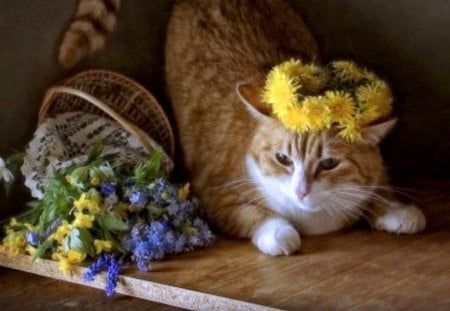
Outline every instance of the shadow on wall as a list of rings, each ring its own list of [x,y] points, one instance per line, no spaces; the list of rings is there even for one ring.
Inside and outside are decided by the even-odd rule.
[[[321,47],[325,61],[338,58],[352,59],[373,69],[391,83],[396,98],[395,111],[400,120],[396,129],[383,145],[383,152],[394,178],[450,178],[450,90],[448,86],[450,82],[450,37],[448,33],[448,17],[450,13],[450,2],[437,0],[426,1],[418,0],[403,1],[373,0],[360,1],[356,0],[290,0],[293,6],[300,12],[315,35]]]

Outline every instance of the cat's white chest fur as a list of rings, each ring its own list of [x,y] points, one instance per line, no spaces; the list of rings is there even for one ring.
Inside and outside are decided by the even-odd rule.
[[[357,218],[353,217],[353,221],[349,221],[349,218],[337,213],[333,214],[323,210],[318,210],[310,211],[301,209],[292,199],[291,190],[286,179],[284,182],[282,179],[264,175],[252,157],[247,157],[246,162],[248,172],[250,176],[257,184],[259,190],[266,199],[269,208],[290,222],[301,234],[310,235],[324,234],[342,229],[352,224]]]

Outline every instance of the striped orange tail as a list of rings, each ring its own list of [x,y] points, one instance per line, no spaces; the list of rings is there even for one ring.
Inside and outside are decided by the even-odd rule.
[[[116,15],[119,9],[121,0],[80,0],[76,14],[64,36],[59,51],[59,61],[64,67],[68,68],[73,66],[83,57],[103,47],[106,41],[107,37],[111,34],[115,27],[116,23]]]

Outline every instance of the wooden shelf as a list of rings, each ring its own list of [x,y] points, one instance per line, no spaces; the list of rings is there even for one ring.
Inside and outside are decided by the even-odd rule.
[[[302,248],[300,253],[290,257],[272,257],[261,254],[248,241],[236,240],[221,237],[212,247],[172,256],[153,263],[151,271],[144,273],[130,267],[122,273],[117,290],[119,297],[138,297],[123,304],[107,303],[112,300],[107,298],[100,291],[92,290],[104,303],[90,309],[98,311],[106,310],[111,311],[112,305],[135,310],[158,306],[158,311],[170,308],[151,303],[144,300],[186,309],[221,310],[262,310],[266,309],[309,310],[450,310],[450,208],[449,183],[426,183],[418,185],[417,200],[428,217],[428,232],[416,235],[393,235],[374,231],[366,226],[358,226],[343,232],[328,235],[302,238]],[[84,289],[88,286],[104,289],[104,275],[99,276],[95,282],[86,284],[81,281],[81,275],[85,269],[81,267],[71,276],[65,276],[58,269],[58,263],[46,259],[32,263],[29,256],[16,256],[0,253],[0,266],[82,285],[77,287]],[[51,299],[62,301],[60,296],[48,298],[45,287],[38,286],[32,289],[32,302],[28,301],[29,310],[40,310],[57,305]],[[14,285],[8,278],[12,273],[0,273],[0,292],[6,292],[1,285],[16,286],[16,292],[21,292],[24,281]],[[65,295],[77,299],[78,291],[65,290]],[[74,286],[60,281],[59,288]],[[8,303],[6,298],[0,301],[0,307],[3,311],[2,303]]]
[[[443,231],[412,236],[398,236],[377,232],[372,232],[365,228],[357,228],[346,232],[325,236],[304,238],[302,252],[296,256],[274,258],[259,253],[250,243],[243,241],[220,239],[216,245],[209,248],[179,255],[154,263],[152,271],[145,273],[132,269],[123,272],[116,292],[126,295],[187,309],[207,309],[260,310],[273,308],[284,309],[347,309],[351,308],[368,309],[420,309],[450,310],[450,262],[447,257],[450,252],[450,232]],[[0,265],[10,268],[97,288],[103,288],[104,277],[100,276],[95,282],[86,284],[81,282],[81,274],[86,268],[80,268],[71,276],[65,276],[58,269],[58,264],[47,259],[32,263],[30,257],[0,254]]]

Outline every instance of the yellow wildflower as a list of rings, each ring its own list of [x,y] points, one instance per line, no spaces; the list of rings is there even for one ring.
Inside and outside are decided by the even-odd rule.
[[[362,140],[361,132],[361,128],[359,124],[354,120],[350,120],[345,123],[345,124],[342,129],[339,133],[340,136],[350,142],[355,143],[353,142],[358,142]]]
[[[307,130],[308,130],[308,120],[304,112],[300,107],[294,107],[296,108],[291,108],[287,110],[287,112],[281,120],[282,123],[290,130],[299,132],[303,132]]]
[[[86,193],[83,193],[80,197],[79,199],[74,201],[74,206],[80,211],[87,210],[93,212],[99,212],[100,210],[99,202],[96,200],[87,197]]]
[[[314,130],[322,130],[330,125],[331,119],[330,110],[326,104],[326,99],[321,96],[316,96],[312,97],[307,97],[303,102],[303,109],[305,116],[308,121],[307,125],[309,129]]]
[[[327,81],[328,77],[326,72],[316,65],[312,64],[304,65],[304,73],[298,77],[302,86],[302,90],[305,96],[307,91],[308,94],[317,94],[320,90],[324,88]]]
[[[364,123],[367,124],[379,118],[387,116],[391,113],[393,100],[391,92],[389,86],[383,81],[379,80],[374,82],[370,84],[361,86],[356,89],[356,98],[360,104],[361,110],[361,118]]]
[[[36,251],[36,248],[30,245],[27,245],[25,249],[27,253],[31,255],[32,257]]]
[[[86,254],[75,249],[70,249],[67,254],[67,258],[70,263],[78,263],[83,262],[87,255]]]
[[[94,241],[94,245],[96,250],[96,254],[99,254],[103,252],[109,252],[111,251],[113,246],[112,241],[106,240],[99,240],[95,239]]]
[[[64,275],[70,274],[73,270],[74,267],[68,259],[69,258],[61,258],[59,261],[59,270],[63,272]]]
[[[282,113],[284,109],[295,104],[297,100],[296,92],[300,87],[297,80],[282,71],[279,67],[275,67],[268,75],[266,84],[264,89],[263,96],[264,101],[269,104],[274,105],[273,109],[278,111],[278,113]]]
[[[87,214],[83,214],[82,212],[75,212],[74,215],[75,215],[75,219],[73,223],[73,226],[81,228],[92,228],[93,221],[95,220],[95,216]]]
[[[12,232],[6,236],[3,240],[3,251],[9,252],[15,254],[15,255],[20,254],[24,254],[26,249],[27,243],[25,238],[22,233],[18,232]]]
[[[65,236],[69,233],[72,228],[72,225],[69,225],[67,221],[65,219],[62,224],[56,229],[55,233],[49,236],[49,238],[54,240],[61,244]]]
[[[61,260],[64,256],[63,255],[63,251],[62,247],[58,247],[57,251],[52,253],[51,256],[52,259],[56,261],[57,261]]]
[[[359,82],[360,81],[365,78],[365,71],[354,63],[349,61],[335,61],[331,63],[335,70],[336,71],[334,71],[338,79],[345,81]]]
[[[354,106],[355,104],[353,98],[350,94],[343,91],[328,91],[324,94],[327,100],[326,105],[329,107],[332,120],[332,122],[344,123],[353,117],[354,111]]]
[[[190,190],[190,183],[186,183],[183,187],[178,190],[178,197],[180,200],[184,200],[189,196]]]

